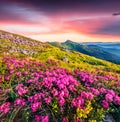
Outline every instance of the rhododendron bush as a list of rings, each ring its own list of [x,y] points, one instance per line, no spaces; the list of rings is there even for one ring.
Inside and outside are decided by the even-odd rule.
[[[33,59],[25,58],[3,57],[0,68],[0,119],[1,121],[20,122],[80,122],[96,120],[97,121],[102,121],[107,113],[119,114],[120,108],[120,85],[119,76],[114,74],[107,74],[103,72],[96,68],[96,72],[93,72],[77,69],[73,71],[69,71],[63,68],[60,68],[60,63],[52,60],[48,60],[47,62],[42,63]]]

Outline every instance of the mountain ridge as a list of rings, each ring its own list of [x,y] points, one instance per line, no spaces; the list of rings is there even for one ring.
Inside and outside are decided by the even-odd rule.
[[[10,55],[19,57],[29,57],[37,59],[44,62],[50,59],[51,60],[55,60],[60,62],[62,67],[65,67],[69,69],[73,69],[78,67],[82,69],[88,69],[93,70],[97,68],[98,66],[104,69],[105,70],[109,69],[114,72],[115,71],[120,72],[119,70],[119,66],[110,62],[105,61],[94,57],[93,56],[89,56],[85,54],[74,51],[61,48],[58,48],[47,43],[40,42],[36,41],[37,43],[36,45],[29,45],[29,43],[25,43],[26,38],[22,38],[23,40],[18,42],[18,41],[21,37],[20,35],[16,35],[18,36],[17,41],[15,40],[11,40],[7,38],[4,37],[2,40],[0,37],[0,56],[5,56],[5,55],[9,56]],[[35,42],[35,40],[30,39],[30,41],[28,38],[28,42],[31,41]],[[5,34],[5,33],[6,32],[2,33]],[[60,44],[59,42],[58,44]],[[14,34],[13,35],[14,37]],[[15,37],[16,39],[16,36]],[[117,68],[114,68],[115,67]]]
[[[120,59],[119,61],[120,57],[114,54],[108,52],[96,47],[97,48],[94,48],[91,46],[80,43],[74,42],[70,40],[67,40],[67,41],[60,43],[62,44],[57,45],[57,43],[53,42],[49,42],[51,45],[65,49],[72,50],[76,50],[74,51],[80,52],[84,54],[85,54],[96,57],[97,58],[109,61],[115,63],[120,64]]]

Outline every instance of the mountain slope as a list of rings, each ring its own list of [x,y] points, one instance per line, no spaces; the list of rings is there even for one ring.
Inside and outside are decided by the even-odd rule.
[[[52,46],[46,43],[42,43],[25,37],[5,32],[1,32],[0,37],[0,95],[0,119],[2,122],[6,121],[7,122],[38,122],[42,121],[49,122],[47,121],[53,122],[72,121],[76,122],[78,121],[89,122],[93,121],[100,122],[98,121],[105,122],[110,118],[110,120],[120,121],[119,114],[120,116],[120,65],[115,64],[86,55],[81,53]],[[56,43],[60,46],[62,44]]]
[[[81,53],[96,57],[97,58],[98,58],[109,61],[111,62],[120,64],[120,57],[116,55],[100,49],[101,48],[90,46],[86,46],[88,45],[81,44],[74,42],[73,42],[69,40],[66,41],[66,42],[59,44],[55,42],[51,42],[50,44],[57,47],[64,48],[62,49],[74,50],[78,52],[82,52]]]
[[[105,70],[106,71],[116,72],[120,72],[120,66],[118,65],[113,64],[106,61],[101,60],[84,54],[73,51],[66,50],[59,48],[57,48],[48,44],[49,43],[44,43],[27,38],[22,36],[6,32],[1,31],[0,34],[0,56],[5,56],[5,55],[9,56],[22,57],[34,58],[36,59],[44,62],[48,60],[55,60],[60,62],[60,66],[72,70],[70,69],[74,70],[76,68],[87,69],[93,71],[91,70],[96,70],[98,67]]]
[[[26,37],[15,34],[9,33],[10,32],[0,31],[0,52],[5,53],[11,54],[13,53],[17,53],[29,55],[32,55],[37,53],[44,48],[46,48],[44,47],[48,45],[41,42],[34,40],[31,39]]]

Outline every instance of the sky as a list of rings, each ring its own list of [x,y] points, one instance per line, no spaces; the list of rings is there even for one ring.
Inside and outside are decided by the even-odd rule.
[[[41,41],[45,42],[46,41],[58,41],[62,42],[66,40],[70,40],[78,42],[116,42],[120,41],[120,0],[0,0],[0,30],[3,30],[22,35]]]

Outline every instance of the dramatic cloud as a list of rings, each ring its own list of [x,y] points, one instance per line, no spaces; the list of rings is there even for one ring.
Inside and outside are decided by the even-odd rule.
[[[36,37],[41,40],[41,36],[44,42],[49,37],[51,38],[49,39],[54,41],[55,37],[57,41],[63,41],[63,38],[61,38],[61,35],[63,35],[64,39],[71,37],[68,39],[74,39],[77,41],[81,39],[86,39],[84,40],[90,39],[90,41],[95,40],[96,36],[98,38],[107,38],[107,41],[111,41],[111,36],[113,40],[114,39],[120,39],[120,23],[119,25],[120,20],[120,16],[115,16],[116,14],[114,13],[119,13],[120,11],[120,1],[116,0],[91,0],[93,1],[87,0],[35,0],[1,0],[0,7],[0,29],[1,29],[17,33],[19,34],[23,34],[27,36]],[[78,40],[74,37],[77,36]],[[68,35],[73,35],[71,36]]]
[[[92,36],[97,35],[115,36],[119,36],[120,32],[120,20],[116,19],[112,17],[103,17],[99,18],[95,18],[79,20],[69,21],[66,22],[64,28],[68,29],[69,30],[74,31],[78,33],[80,33],[87,34]]]
[[[103,27],[96,29],[93,33],[93,34],[97,34],[106,35],[116,36],[120,35],[120,21],[117,22],[108,24],[107,24]]]

